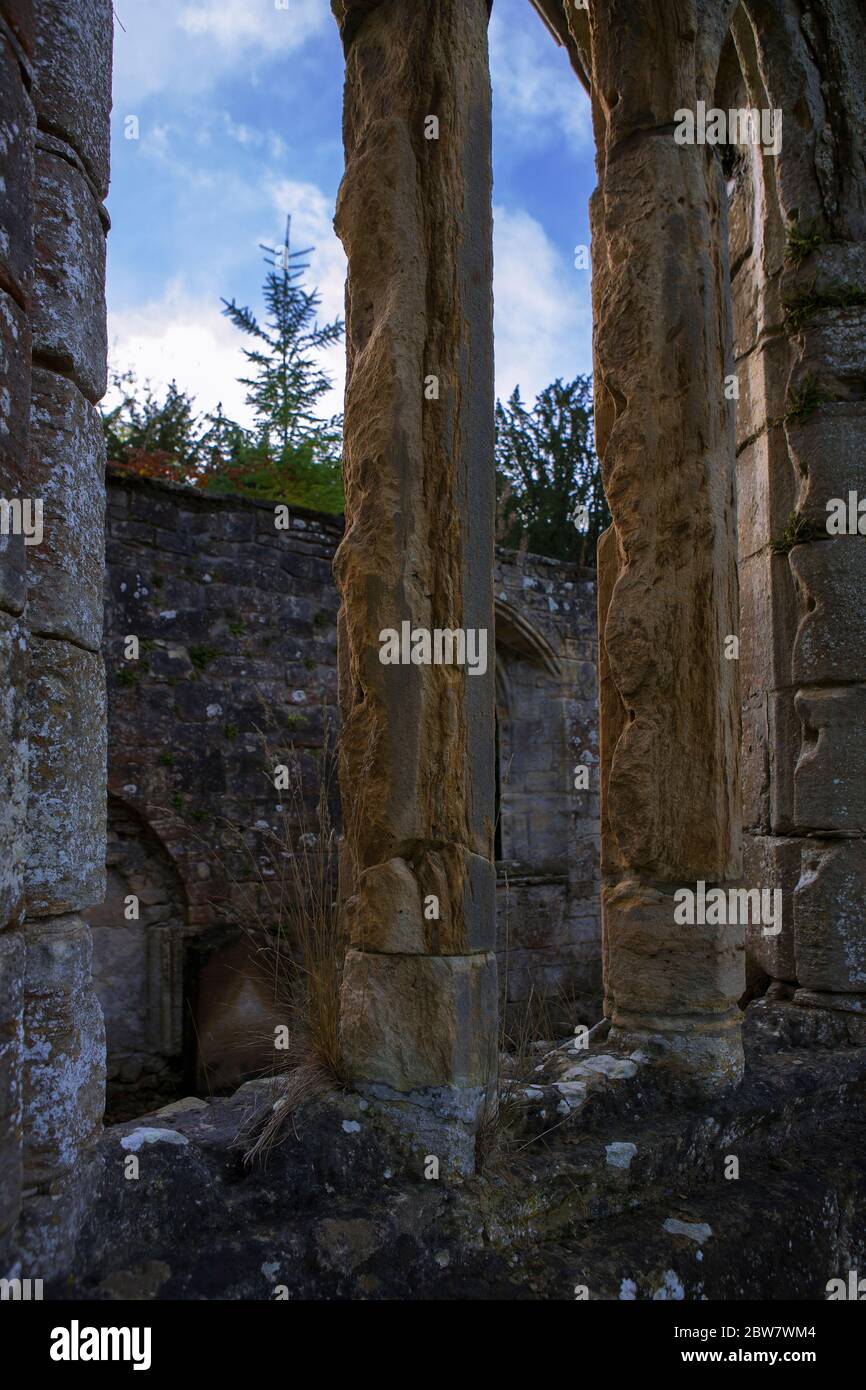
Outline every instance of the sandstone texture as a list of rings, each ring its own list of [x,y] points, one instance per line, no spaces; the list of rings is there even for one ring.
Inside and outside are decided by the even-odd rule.
[[[346,532],[334,563],[340,592],[341,786],[352,894],[371,870],[388,882],[378,910],[395,918],[377,925],[380,954],[352,965],[343,983],[342,1034],[350,1064],[367,1052],[370,1026],[364,991],[384,974],[394,988],[394,1018],[406,1011],[400,997],[432,997],[422,1013],[432,1020],[445,1014],[472,1018],[471,1052],[488,1056],[496,1031],[495,959],[487,954],[493,943],[493,669],[473,674],[458,665],[386,666],[379,661],[380,631],[408,622],[428,630],[461,628],[493,635],[493,427],[491,157],[486,0],[447,0],[433,8],[387,2],[379,6],[336,6],[346,55],[344,134],[346,166],[334,222],[348,255],[345,432]],[[400,859],[422,885],[439,858],[448,883],[447,918],[438,939],[424,942],[430,957],[402,954],[412,890],[385,867]],[[449,1065],[428,1067],[424,1047],[414,1065],[401,1051],[419,1044],[424,1028],[416,1018],[401,1045],[385,1016],[377,1050],[363,1068],[364,1077],[413,1090],[413,1074],[447,1083]],[[451,1043],[449,1025],[440,1062],[450,1055],[457,1086],[477,1071]],[[352,932],[366,942],[368,902],[362,891]],[[463,1000],[468,980],[482,976],[489,984]],[[438,139],[424,135],[429,116],[438,120]]]

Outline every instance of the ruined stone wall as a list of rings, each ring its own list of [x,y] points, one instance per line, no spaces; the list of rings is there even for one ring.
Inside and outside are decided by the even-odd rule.
[[[4,388],[0,395],[0,497],[42,508],[42,529],[26,538],[12,523],[0,539],[0,628],[3,731],[0,735],[0,968],[0,1241],[8,1237],[19,1210],[21,1184],[30,1191],[16,1241],[24,1262],[50,1274],[49,1246],[56,1257],[73,1214],[75,1191],[89,1143],[99,1132],[103,1106],[104,1049],[102,1016],[90,982],[90,933],[80,914],[101,897],[104,884],[105,740],[104,678],[101,659],[104,447],[96,404],[107,384],[104,280],[112,28],[110,0],[5,0],[0,7],[0,90],[4,195],[0,217],[0,334]]]
[[[291,530],[276,529],[273,506],[110,473],[107,494],[105,657],[109,692],[109,885],[106,903],[92,911],[95,976],[106,1013],[111,1104],[128,1088],[140,1092],[205,1081],[184,1069],[184,1015],[199,963],[213,970],[238,947],[237,927],[255,928],[250,909],[273,836],[317,833],[318,756],[327,728],[332,748],[338,731],[334,554],[343,531],[339,519],[293,508]],[[600,1007],[600,957],[597,894],[597,734],[593,574],[559,562],[501,551],[493,574],[497,601],[497,655],[507,692],[499,720],[509,722],[510,754],[501,753],[503,862],[498,878],[498,952],[505,995],[512,1006],[525,1005],[533,991],[562,1015],[566,1005],[591,1022]],[[304,780],[303,815],[285,817],[271,774],[292,748],[298,755]],[[574,790],[575,764],[588,766],[588,790]],[[140,641],[137,660],[124,656],[131,634]],[[139,899],[138,917],[124,915],[127,896]],[[188,955],[203,938],[206,960]],[[249,1054],[249,1072],[269,1058]],[[251,989],[262,983],[251,963]]]
[[[500,550],[494,572],[497,625],[497,710],[499,775],[500,779],[497,900],[498,952],[501,990],[512,1014],[526,1008],[531,998],[543,1002],[554,1031],[567,1031],[578,1021],[592,1024],[601,1017],[598,807],[598,730],[596,596],[595,573],[540,556],[517,556]],[[548,653],[521,637],[520,619],[549,644]]]

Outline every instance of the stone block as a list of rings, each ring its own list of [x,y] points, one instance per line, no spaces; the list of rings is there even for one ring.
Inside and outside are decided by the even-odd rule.
[[[795,701],[795,691],[791,688],[770,693],[767,700],[770,792],[770,829],[772,833],[788,833],[798,828],[808,831],[809,827],[798,822],[795,809],[794,774],[802,744],[802,726]]]
[[[34,287],[33,348],[44,364],[72,378],[88,400],[95,403],[103,396],[107,383],[107,338],[105,296],[105,231],[98,207],[84,178],[71,164],[55,155],[39,149],[36,160],[35,276]]]
[[[633,879],[604,888],[603,896],[606,930],[608,934],[610,983],[615,1003],[615,1021],[630,1027],[635,1019],[650,1020],[641,1026],[665,1028],[673,1020],[702,1015],[727,1018],[744,990],[744,926],[680,925],[675,922],[674,888],[664,892]],[[695,891],[695,883],[678,885]]]
[[[40,0],[36,7],[37,23],[35,55],[36,84],[35,99],[41,125],[66,139],[80,157],[101,198],[108,192],[113,28],[112,0]]]
[[[761,924],[748,923],[746,927],[746,952],[750,962],[771,979],[792,982],[797,980],[795,958],[794,891],[800,876],[801,858],[804,851],[814,847],[815,842],[796,837],[747,835],[744,839],[744,871],[742,885],[748,889],[782,889],[782,930],[777,934],[767,934]]]
[[[744,701],[742,713],[741,764],[742,812],[744,826],[749,829],[760,831],[768,827],[770,819],[770,758],[767,710],[767,697],[759,694]]]
[[[739,564],[740,624],[739,668],[743,700],[760,693],[787,687],[791,684],[791,653],[797,628],[798,614],[796,591],[787,555],[774,554],[768,547]]]
[[[25,719],[28,654],[26,629],[21,621],[0,612],[0,776],[0,931],[9,923],[17,924],[23,919],[24,897],[24,865],[26,845],[27,771],[27,751]]]
[[[22,1129],[23,1095],[22,1073],[24,946],[21,932],[0,932],[0,1270],[5,1273],[6,1268],[4,1242],[17,1218],[20,1205],[22,1165]]]
[[[495,866],[459,846],[449,845],[421,854],[413,865],[398,857],[363,871],[359,878],[357,892],[346,904],[347,923],[351,944],[359,950],[405,954],[462,955],[495,948]]]
[[[790,564],[800,592],[801,617],[793,648],[792,671],[794,682],[799,685],[814,685],[855,681],[863,678],[866,645],[866,538],[843,536],[792,548]]]
[[[30,761],[29,765],[28,838],[26,889],[28,915],[40,916],[80,909],[101,900],[105,886],[105,861],[106,704],[102,657],[62,641],[32,639],[28,708]]]
[[[10,44],[0,28],[0,149],[3,155],[3,197],[0,203],[0,277],[5,287],[13,292],[20,305],[27,307],[32,285],[33,253],[32,202],[34,119],[33,108],[22,78],[21,68]]]
[[[347,1070],[354,1079],[386,1085],[398,1092],[410,1092],[443,1086],[485,1087],[497,1073],[497,972],[495,956],[490,953],[461,956],[437,956],[373,954],[350,949],[346,958],[341,995],[341,1038]]]
[[[855,307],[822,309],[806,322],[802,330],[804,346],[793,384],[801,388],[806,375],[818,380],[822,390],[832,398],[861,400],[862,383],[866,375],[866,307]]]
[[[862,834],[866,831],[866,687],[800,691],[796,698],[796,709],[803,722],[803,745],[794,776],[794,813],[797,827],[807,831],[823,831]]]
[[[864,903],[866,899],[866,846],[862,841],[853,840],[840,843],[817,843],[803,850],[800,876],[794,894],[794,919],[797,977],[802,989],[843,994],[866,993],[866,933],[864,929]]]
[[[26,315],[12,297],[0,289],[0,380],[4,384],[0,394],[0,497],[8,501],[33,502],[23,464],[27,457],[31,366],[31,345],[29,324]],[[22,613],[26,600],[25,547],[23,534],[12,534],[11,524],[7,535],[0,534],[0,608],[15,614]]]
[[[750,440],[758,436],[767,426],[785,414],[784,387],[789,370],[790,348],[785,337],[774,337],[737,362],[736,367],[739,389],[736,412],[736,444],[738,451]]]
[[[44,535],[41,544],[30,548],[28,583],[28,614],[31,632],[70,640],[92,650],[99,650],[103,621],[102,591],[104,563],[104,439],[100,415],[71,382],[51,372],[34,369],[32,384],[31,423],[31,487],[43,501]]]
[[[866,401],[826,401],[804,419],[793,418],[786,427],[791,454],[797,466],[799,489],[794,508],[822,534],[826,534],[828,500],[835,498],[847,499],[849,491],[855,491],[860,499],[866,497]]]
[[[75,916],[65,916],[27,925],[25,935],[24,1042],[24,1101],[27,1118],[24,1139],[24,1179],[27,1184],[51,1182],[74,1170],[87,1144],[99,1135],[104,1107],[105,1036],[102,1012],[92,987],[90,929]]]

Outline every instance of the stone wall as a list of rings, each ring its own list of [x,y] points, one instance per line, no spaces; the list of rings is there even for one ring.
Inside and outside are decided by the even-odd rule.
[[[794,995],[798,1003],[833,1009],[842,1028],[866,1008],[866,945],[859,922],[866,876],[866,747],[864,743],[864,584],[866,580],[866,542],[861,534],[830,535],[827,527],[829,499],[866,496],[866,356],[866,176],[862,173],[866,129],[861,78],[866,45],[866,22],[861,5],[820,3],[798,29],[767,21],[761,7],[748,2],[737,10],[720,72],[718,104],[777,109],[783,113],[781,149],[763,156],[753,147],[732,162],[729,183],[732,300],[739,395],[737,422],[743,741],[744,870],[747,883],[782,890],[782,931],[772,936],[750,928],[751,989]]]
[[[46,1242],[60,1251],[89,1145],[100,1131],[103,1108],[104,1048],[102,1016],[90,982],[90,932],[80,915],[101,897],[104,885],[105,758],[106,736],[104,681],[101,657],[104,445],[96,404],[107,384],[104,281],[112,23],[110,0],[4,0],[0,7],[0,145],[4,194],[0,218],[0,497],[42,510],[42,534],[32,531],[29,545],[14,519],[0,536],[0,1165],[0,1270],[5,1269],[11,1228],[18,1215],[22,1185],[29,1191],[17,1242],[24,1266],[50,1273],[51,1260],[40,1255]]]
[[[290,530],[277,529],[274,506],[109,473],[105,653],[109,695],[109,885],[106,903],[93,911],[95,977],[106,1015],[112,1114],[125,1107],[124,1091],[160,1093],[184,1083],[202,1091],[267,1065],[272,1048],[237,1048],[257,1012],[260,1038],[270,1017],[267,985],[252,956],[239,963],[257,923],[251,910],[276,837],[315,834],[320,755],[326,732],[332,747],[337,733],[337,596],[331,564],[343,530],[339,519],[293,508]],[[594,1022],[601,1002],[597,893],[597,808],[593,574],[555,561],[500,552],[495,569],[501,780],[498,952],[509,1004],[519,1006],[540,995],[556,1012]],[[303,808],[288,807],[273,785],[273,766],[290,759],[294,751],[304,778]],[[588,765],[588,790],[574,790],[574,766]],[[243,999],[230,987],[240,971],[249,977]],[[123,905],[134,894],[139,916],[128,919]],[[138,638],[138,659],[125,657],[131,635]],[[225,976],[223,994],[212,982],[217,973]],[[192,1034],[183,1019],[196,1010]]]

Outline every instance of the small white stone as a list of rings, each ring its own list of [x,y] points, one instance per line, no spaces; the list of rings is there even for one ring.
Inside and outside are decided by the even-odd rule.
[[[637,1152],[637,1146],[633,1143],[625,1141],[617,1141],[606,1145],[606,1160],[608,1165],[624,1169],[628,1169],[632,1160]]]
[[[662,1286],[653,1293],[653,1301],[679,1301],[685,1298],[684,1289],[677,1276],[673,1270],[667,1270],[663,1276],[664,1282]]]
[[[140,1127],[121,1139],[121,1148],[131,1152],[136,1152],[145,1144],[152,1144],[162,1142],[178,1146],[188,1146],[189,1142],[187,1138],[175,1130],[149,1127]]]
[[[347,1119],[342,1121],[342,1129],[346,1134],[360,1132],[361,1126],[359,1122]]]
[[[712,1230],[710,1226],[704,1223],[688,1223],[675,1218],[668,1218],[663,1224],[663,1229],[670,1234],[681,1235],[701,1244],[712,1236]]]

